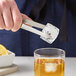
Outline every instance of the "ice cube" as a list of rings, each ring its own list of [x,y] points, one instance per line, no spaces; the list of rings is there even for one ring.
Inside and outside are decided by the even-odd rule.
[[[46,36],[47,34],[47,38],[41,36],[40,38],[47,42],[51,44],[52,43],[54,42],[57,37],[59,33],[59,29],[51,24],[49,23],[47,23],[47,24],[42,31]]]
[[[45,71],[48,72],[55,72],[57,68],[57,64],[55,63],[45,63]]]

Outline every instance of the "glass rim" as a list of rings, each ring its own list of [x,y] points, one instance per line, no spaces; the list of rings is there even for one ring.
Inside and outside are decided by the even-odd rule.
[[[34,55],[40,56],[44,57],[48,55],[42,55],[36,53],[37,51],[41,50],[52,49],[50,50],[55,49],[59,51],[64,53],[60,54],[63,56],[65,55],[65,50],[58,48],[41,48],[37,49],[34,51]],[[52,56],[50,56],[50,57],[51,57]],[[49,57],[49,56],[48,56],[48,57]]]

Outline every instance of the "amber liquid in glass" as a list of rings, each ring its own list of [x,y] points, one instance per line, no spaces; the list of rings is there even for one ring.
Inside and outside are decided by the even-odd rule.
[[[62,59],[37,59],[36,61],[35,59],[35,63],[34,66],[35,64],[34,68],[35,72],[35,76],[64,76],[64,60]]]

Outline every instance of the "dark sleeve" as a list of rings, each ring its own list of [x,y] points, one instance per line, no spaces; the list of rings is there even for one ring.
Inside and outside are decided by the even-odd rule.
[[[66,3],[67,6],[66,6],[69,11],[70,9],[71,13],[76,14],[76,1],[74,0],[66,0]],[[64,2],[65,0],[56,0],[62,5],[64,5]]]

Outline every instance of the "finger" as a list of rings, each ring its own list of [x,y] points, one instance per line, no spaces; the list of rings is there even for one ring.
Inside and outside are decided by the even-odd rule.
[[[10,7],[7,1],[5,0],[3,0],[1,4],[1,8],[3,16],[3,17],[5,24],[6,28],[4,29],[8,30],[11,30],[13,26],[13,22],[11,14]]]
[[[0,30],[1,30],[5,29],[5,25],[3,19],[1,12],[0,13]]]
[[[9,0],[10,5],[11,7],[12,15],[14,23],[14,27],[12,29],[13,32],[17,32],[15,31],[19,30],[20,26],[21,28],[22,21],[22,17],[20,11],[19,11],[17,6],[14,0]]]
[[[33,20],[27,16],[28,15],[22,14],[22,18],[27,18],[25,19]]]
[[[24,18],[29,20],[33,20],[27,16],[28,15],[22,14],[22,18],[24,19]],[[27,25],[31,27],[33,26],[29,25]]]

